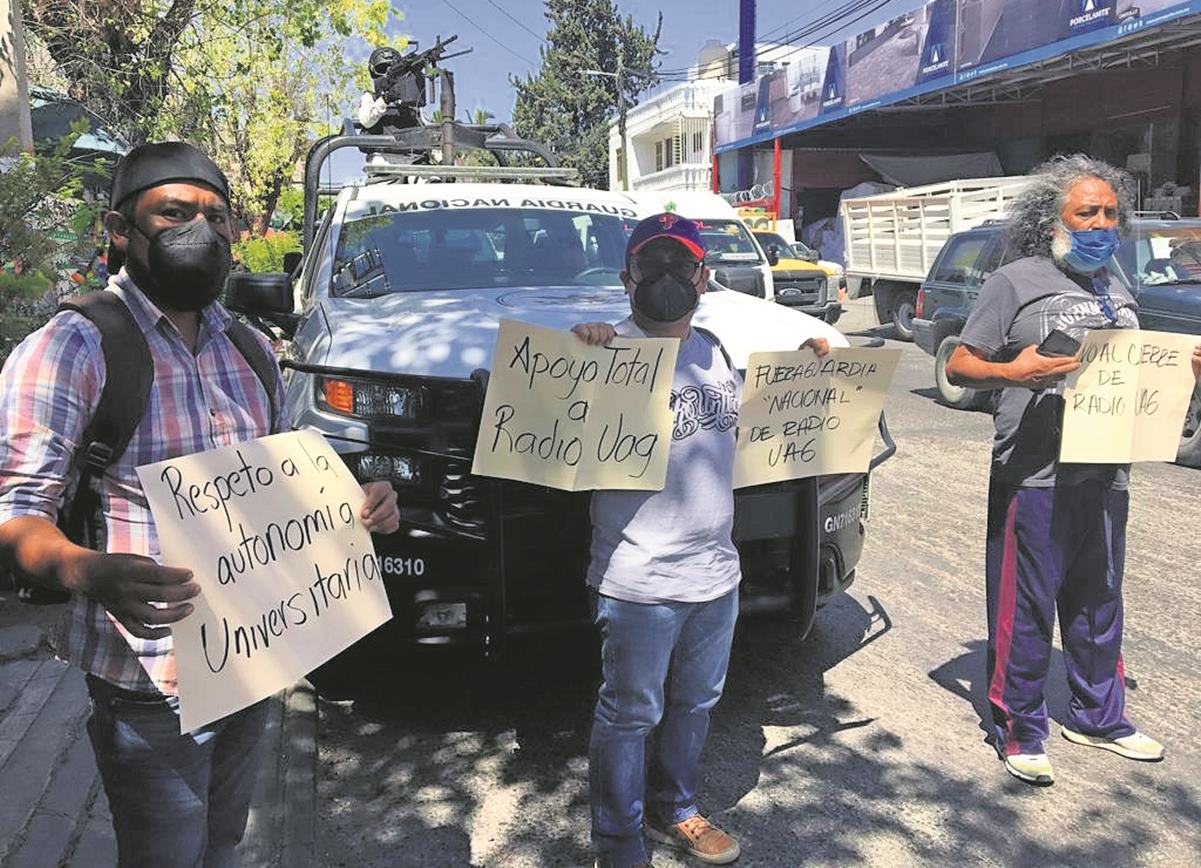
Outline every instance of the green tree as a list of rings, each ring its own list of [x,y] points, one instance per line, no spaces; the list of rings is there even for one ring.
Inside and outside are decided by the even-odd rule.
[[[567,166],[577,167],[586,186],[604,188],[608,186],[608,127],[621,99],[627,108],[635,104],[639,95],[659,82],[655,67],[662,15],[652,35],[627,16],[622,16],[613,0],[546,0],[545,15],[550,24],[538,74],[510,80],[518,92],[514,118],[516,130],[524,137],[548,144]],[[588,75],[584,71],[599,71],[610,75]],[[623,75],[617,79],[619,57]]]
[[[0,361],[54,307],[37,304],[54,288],[70,286],[65,276],[69,261],[95,249],[98,208],[85,197],[85,180],[102,169],[95,161],[71,156],[71,147],[84,128],[76,127],[56,145],[37,154],[21,152],[14,138],[0,144]]]
[[[230,175],[235,208],[259,235],[266,229],[280,197],[311,141],[338,125],[355,99],[352,86],[365,84],[365,65],[347,63],[347,47],[359,36],[372,46],[388,42],[384,29],[393,13],[389,0],[183,0],[124,0],[120,2],[65,3],[61,0],[29,0],[27,13],[32,37],[44,46],[74,95],[136,142],[169,136],[191,142],[210,153]]]

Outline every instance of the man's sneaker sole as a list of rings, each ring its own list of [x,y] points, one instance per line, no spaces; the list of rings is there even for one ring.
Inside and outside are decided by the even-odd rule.
[[[1046,787],[1053,785],[1054,781],[1053,775],[1044,774],[1036,775],[1031,775],[1023,772],[1011,765],[1006,758],[1004,765],[1006,771],[1014,777],[1024,782],[1035,786]]]
[[[1106,750],[1128,759],[1141,762],[1162,762],[1166,754],[1161,752],[1157,757],[1129,750],[1116,742],[1111,740],[1098,738],[1075,732],[1063,727],[1060,732],[1064,738],[1074,744]]]
[[[682,839],[667,832],[662,831],[648,823],[645,827],[646,836],[655,841],[685,853],[707,864],[722,865],[729,864],[737,860],[740,855],[740,845],[735,840],[733,849],[722,854],[710,855],[701,853],[693,849]]]

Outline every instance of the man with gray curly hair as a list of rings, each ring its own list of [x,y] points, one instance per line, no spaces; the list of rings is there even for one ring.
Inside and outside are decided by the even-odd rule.
[[[1081,154],[1055,158],[1034,170],[1031,183],[1012,208],[1007,241],[1011,255],[1021,257],[997,270],[985,283],[946,370],[951,381],[971,388],[1000,389],[990,481],[986,563],[988,629],[988,695],[995,727],[995,745],[1009,773],[1026,782],[1046,786],[1055,779],[1043,744],[1050,734],[1044,694],[1057,609],[1072,701],[1061,734],[1070,741],[1145,762],[1163,759],[1163,745],[1138,731],[1125,714],[1125,689],[1121,647],[1123,613],[1122,594],[1129,465],[1059,464],[1058,453],[1064,404],[1061,383],[1079,364],[1072,348],[1090,329],[1139,328],[1136,300],[1107,269],[1131,210],[1130,181],[1122,171]],[[1201,376],[1200,346],[1192,357],[1194,372]]]

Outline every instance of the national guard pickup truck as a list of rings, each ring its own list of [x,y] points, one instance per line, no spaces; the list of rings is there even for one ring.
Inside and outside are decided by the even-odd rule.
[[[399,493],[402,531],[375,539],[395,617],[388,629],[408,644],[474,646],[494,656],[512,638],[550,630],[586,630],[588,609],[584,578],[589,548],[588,496],[473,475],[471,463],[499,321],[508,318],[564,329],[580,321],[618,321],[630,313],[620,280],[627,236],[646,208],[625,194],[525,182],[556,180],[554,169],[413,165],[370,159],[366,177],[338,189],[323,178],[323,167],[336,149],[390,150],[382,138],[347,135],[321,142],[307,162],[305,243],[302,257],[289,261],[290,274],[234,274],[226,290],[229,307],[272,324],[280,343],[286,382],[286,413],[292,428],[312,428],[324,434],[360,480],[388,479]],[[852,582],[864,542],[868,476],[857,474],[738,490],[735,535],[744,562],[743,609],[793,612],[807,631],[818,606]],[[836,347],[848,343],[836,330],[814,318],[714,284],[701,303],[695,322],[717,334],[740,369],[753,351],[794,349],[809,336],[824,336]],[[893,451],[882,420],[883,448],[873,467]]]

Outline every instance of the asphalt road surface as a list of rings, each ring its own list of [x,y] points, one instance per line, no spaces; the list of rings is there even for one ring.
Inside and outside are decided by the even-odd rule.
[[[1055,734],[1048,745],[1058,783],[1038,790],[1010,778],[983,739],[983,531],[990,417],[947,409],[932,400],[932,361],[913,345],[903,346],[902,367],[889,397],[888,414],[901,451],[876,474],[866,552],[852,590],[823,611],[811,636],[801,643],[785,621],[745,621],[740,627],[724,698],[714,714],[701,791],[702,808],[743,843],[742,865],[1195,865],[1201,863],[1201,753],[1193,739],[1201,728],[1201,683],[1197,669],[1201,624],[1201,472],[1168,465],[1140,465],[1134,472],[1126,586],[1126,660],[1130,711],[1139,726],[1168,745],[1167,761],[1149,766],[1070,744]],[[584,643],[541,642],[481,678],[457,660],[426,660],[393,677],[382,660],[375,679],[392,683],[375,698],[321,703],[317,841],[322,864],[356,866],[589,866],[586,743],[597,675],[593,648]],[[1047,693],[1051,714],[1059,721],[1068,702],[1062,658],[1056,649]],[[690,864],[660,847],[653,854],[657,867]]]

